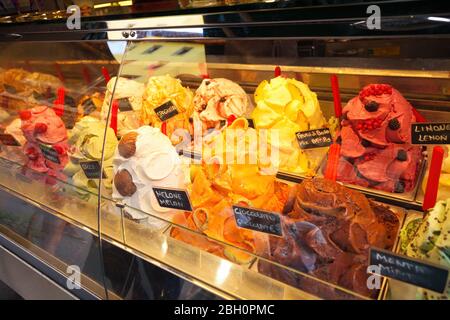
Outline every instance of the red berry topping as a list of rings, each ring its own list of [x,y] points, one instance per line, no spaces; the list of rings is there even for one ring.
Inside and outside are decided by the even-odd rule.
[[[46,132],[48,128],[46,124],[44,123],[37,123],[35,126],[34,133],[37,134],[45,133]]]
[[[19,115],[20,119],[25,121],[26,120],[30,119],[32,115],[32,114],[30,110],[21,110],[19,113]]]
[[[232,114],[233,115],[230,115],[227,119],[227,125],[230,126],[234,121],[235,119],[236,121],[236,116]]]
[[[28,148],[25,152],[27,156],[30,160],[35,160],[39,157],[38,156],[37,152],[35,148]]]
[[[390,85],[384,84],[371,84],[362,89],[362,90],[359,94],[360,99],[363,100],[367,97],[374,96],[379,96],[383,94],[392,94],[392,88]]]
[[[63,147],[59,145],[56,145],[52,148],[60,155],[64,154],[64,149]]]

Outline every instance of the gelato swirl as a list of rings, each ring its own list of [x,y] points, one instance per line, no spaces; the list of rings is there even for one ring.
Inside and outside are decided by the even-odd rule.
[[[195,112],[194,116],[203,122],[204,129],[213,128],[217,127],[221,121],[238,118],[244,116],[248,107],[248,98],[246,92],[237,84],[230,80],[222,78],[217,78],[213,79],[204,79],[198,89],[196,90],[194,98]]]
[[[269,82],[265,80],[259,84],[255,92],[255,101],[257,105],[252,114],[253,120],[257,129],[266,129],[277,130],[279,133],[279,140],[277,143],[273,142],[280,150],[280,170],[285,171],[302,174],[312,175],[316,170],[323,158],[326,154],[327,148],[322,148],[311,150],[301,150],[296,139],[296,132],[310,130],[325,127],[327,123],[323,115],[318,102],[317,95],[309,89],[307,85],[294,79],[290,79],[279,76],[273,79]]]
[[[391,250],[394,244],[399,226],[399,219],[389,208],[370,201],[362,194],[329,180],[316,178],[305,180],[294,188],[284,210],[285,215],[282,220],[284,236],[280,237],[269,236],[269,250],[264,255],[269,259],[327,281],[349,289],[366,296],[375,296],[378,291],[367,289],[367,260],[369,247],[374,247]],[[332,287],[324,286],[319,283],[313,283],[311,279],[293,275],[291,272],[260,260],[259,271],[324,298],[332,299],[339,297]]]
[[[101,111],[101,119],[107,119],[108,113],[110,108],[110,104],[113,98],[117,102],[119,106],[117,120],[117,133],[120,137],[130,130],[137,129],[141,124],[139,117],[139,113],[142,107],[142,97],[144,90],[144,86],[142,83],[122,77],[112,77],[107,84],[107,90],[105,94]]]
[[[143,126],[138,129],[129,132],[122,137],[115,152],[113,163],[114,170],[113,191],[113,199],[120,201],[127,206],[124,210],[134,219],[144,219],[151,215],[159,216],[165,219],[169,220],[173,214],[172,210],[159,206],[152,189],[154,187],[179,188],[183,188],[185,183],[184,175],[178,154],[168,138],[157,129],[149,126]],[[156,219],[149,218],[147,222],[156,229],[163,228],[166,224]]]
[[[450,199],[438,201],[423,219],[416,219],[411,221],[404,227],[402,241],[403,254],[415,258],[431,262],[442,266],[446,268],[450,268]],[[450,287],[447,287],[447,293],[441,294],[429,290],[418,288],[416,294],[416,298],[423,299],[450,299]]]
[[[159,128],[169,137],[174,145],[178,144],[182,140],[177,136],[171,137],[177,128],[184,129],[189,131],[190,127],[189,118],[193,111],[193,93],[187,88],[183,87],[180,80],[167,75],[163,76],[156,76],[149,78],[144,90],[143,101],[143,106],[141,112],[141,123]],[[155,109],[169,102],[176,108],[177,114],[166,121],[162,121],[155,112]]]
[[[421,159],[421,147],[411,145],[411,123],[416,120],[410,104],[398,91],[386,84],[372,84],[365,87],[358,96],[350,100],[343,110],[342,129],[336,141],[341,144],[341,156],[338,169],[338,175],[337,179],[341,181],[390,192],[402,193],[411,191],[414,187],[417,179],[419,163]]]
[[[54,110],[45,106],[40,106],[30,109],[20,111],[21,129],[27,142],[24,146],[24,151],[28,159],[26,163],[27,167],[41,173],[47,173],[48,176],[52,176],[64,179],[65,177],[62,173],[63,169],[68,162],[68,152],[69,146],[67,142],[67,130],[61,118],[57,116]],[[57,163],[44,157],[41,147],[41,143],[52,149],[56,152]]]
[[[88,179],[80,166],[81,161],[102,161],[103,142],[105,133],[105,123],[91,116],[85,116],[80,120],[70,132],[68,141],[71,146],[69,150],[70,161],[65,167],[64,172],[72,178],[74,185],[80,188],[79,194],[84,194],[83,190],[87,190],[93,193],[97,193],[99,186],[99,180],[95,179]],[[103,185],[108,189],[112,188],[113,165],[112,164],[113,156],[118,142],[114,132],[109,126],[106,131],[106,141],[104,150],[103,169],[106,176],[103,180]]]

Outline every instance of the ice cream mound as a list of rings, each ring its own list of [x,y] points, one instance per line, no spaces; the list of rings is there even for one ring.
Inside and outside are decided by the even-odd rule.
[[[21,147],[17,146],[2,146],[1,155],[3,157],[14,162],[18,163],[22,165],[25,164],[26,160],[25,156]],[[12,135],[17,142],[22,146],[26,144],[26,140],[21,129],[22,122],[20,118],[15,118],[12,122],[8,124],[4,130],[4,133],[7,134]]]
[[[54,110],[45,106],[40,106],[30,109],[20,111],[21,129],[27,142],[24,147],[24,151],[28,158],[26,165],[29,168],[41,173],[46,173],[50,176],[55,176],[61,178],[65,177],[60,173],[68,161],[68,156],[67,152],[69,148],[67,141],[67,130],[61,118],[57,116]],[[54,150],[55,158],[56,161],[52,161],[44,157],[42,149],[42,145]]]
[[[208,163],[212,159],[220,159],[221,163],[232,164],[237,164],[256,165],[262,174],[271,175],[275,175],[279,168],[279,154],[277,145],[272,144],[270,133],[262,137],[262,133],[250,127],[247,118],[237,118],[228,126],[220,131],[216,131],[212,134],[205,136],[202,140],[202,159]]]
[[[394,244],[399,226],[399,220],[396,214],[387,207],[368,200],[363,194],[345,187],[335,182],[319,178],[305,180],[294,188],[284,210],[285,215],[282,220],[284,237],[269,236],[269,251],[265,254],[267,258],[318,278],[351,290],[365,296],[376,297],[377,291],[368,289],[367,284],[368,275],[367,270],[369,248],[374,247],[391,250]],[[330,287],[321,285],[305,277],[296,277],[291,273],[271,264],[260,261],[259,266],[259,271],[324,298],[336,298],[336,292]]]
[[[139,118],[139,114],[142,107],[142,97],[144,90],[144,85],[139,82],[122,77],[112,77],[107,84],[107,88],[103,102],[101,113],[101,118],[106,120],[109,112],[112,99],[117,102],[118,106],[117,125],[118,136],[122,136],[127,132],[138,128],[141,126],[141,122]],[[93,104],[95,105],[96,101],[92,100]]]
[[[326,154],[327,148],[323,148],[311,150],[301,150],[296,139],[296,132],[310,130],[325,127],[327,123],[323,115],[318,102],[317,95],[309,89],[307,85],[294,79],[285,78],[280,76],[270,80],[270,82],[265,80],[259,84],[255,92],[255,96],[256,107],[252,113],[252,118],[257,129],[266,129],[277,130],[279,134],[280,162],[280,170],[296,173],[310,175],[314,174],[323,158]]]
[[[63,85],[59,79],[49,74],[34,72],[29,72],[23,69],[15,68],[8,69],[0,73],[0,93],[8,97],[7,109],[18,110],[23,109],[32,105],[52,103],[51,97],[56,90]]]
[[[167,220],[171,219],[173,211],[159,206],[152,189],[154,187],[160,187],[180,189],[184,188],[185,180],[179,157],[167,136],[162,134],[159,129],[148,126],[143,126],[136,130],[130,131],[121,138],[114,156],[113,164],[114,168],[113,193],[112,198],[126,205],[125,211],[130,217],[137,220],[146,219],[149,225],[157,230],[167,226],[163,221],[149,217],[149,215],[157,216]]]
[[[402,253],[408,256],[440,265],[446,268],[450,268],[450,198],[446,200],[438,201],[434,207],[428,213],[423,219],[416,219],[409,222],[402,231]],[[423,289],[418,289],[416,297],[422,299],[450,299],[450,288],[447,288],[447,294],[441,294],[431,291]]]
[[[357,97],[350,100],[343,110],[343,119],[341,123],[342,129],[336,141],[341,144],[341,156],[338,171],[338,180],[346,182],[389,192],[401,193],[412,191],[417,180],[420,160],[422,156],[420,147],[411,145],[411,123],[416,121],[411,104],[396,90],[387,84],[372,84],[363,88]]]
[[[437,199],[442,200],[450,198],[450,146],[448,145],[443,146],[445,151],[445,155],[442,166],[441,170],[441,174],[439,179],[438,194]],[[428,170],[423,180],[422,186],[424,193],[427,185],[428,176]]]
[[[167,75],[163,76],[156,76],[149,78],[144,90],[143,101],[143,106],[141,112],[141,120],[143,124],[150,125],[154,127],[159,128],[169,137],[174,145],[181,143],[180,137],[172,134],[178,129],[183,129],[189,132],[190,128],[189,118],[193,111],[193,93],[187,88],[183,87],[180,80]],[[165,105],[174,107],[177,110],[175,115],[164,121],[157,115],[156,109]]]
[[[69,152],[70,161],[63,171],[72,178],[74,185],[80,188],[79,193],[85,195],[85,189],[93,193],[98,193],[99,183],[99,179],[88,179],[84,172],[80,166],[80,162],[87,161],[95,161],[102,162],[102,157],[103,143],[105,136],[105,127],[106,123],[90,116],[85,116],[80,120],[70,132],[68,141],[71,146]],[[109,126],[106,131],[106,139],[104,151],[103,166],[103,170],[106,176],[103,179],[103,185],[109,190],[112,186],[113,167],[112,162],[114,153],[118,143],[115,133]]]
[[[208,239],[176,227],[172,228],[171,235],[175,238],[201,248],[209,252],[228,259],[237,263],[247,263],[253,257],[245,252],[255,253],[256,244],[259,234],[250,230],[237,227],[232,208],[233,204],[243,205],[270,211],[278,212],[282,209],[288,194],[288,186],[275,180],[274,176],[262,174],[257,165],[227,165],[219,162],[214,163],[191,166],[191,176],[192,184],[188,187],[194,211],[177,214],[173,220],[175,224],[181,225],[209,237]],[[213,240],[232,245],[232,247],[224,246]],[[234,248],[241,248],[243,251]]]
[[[195,111],[194,116],[202,121],[204,131],[210,128],[219,128],[221,120],[226,123],[225,121],[231,122],[235,119],[244,116],[248,107],[248,98],[246,92],[237,84],[230,80],[222,78],[217,78],[213,79],[204,79],[195,93],[194,99]]]

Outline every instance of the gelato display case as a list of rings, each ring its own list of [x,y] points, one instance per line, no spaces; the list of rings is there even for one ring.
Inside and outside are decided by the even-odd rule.
[[[424,144],[413,137],[415,124],[443,124],[441,135],[450,134],[450,5],[430,5],[426,1],[385,1],[378,4],[381,11],[380,28],[371,28],[365,2],[339,2],[306,6],[299,2],[249,4],[238,9],[187,9],[168,13],[131,14],[81,18],[81,29],[68,29],[64,20],[0,23],[0,253],[46,276],[49,296],[82,299],[448,299],[448,287],[423,285],[414,275],[399,277],[373,270],[373,251],[449,273],[450,173],[448,141],[441,145]],[[2,270],[0,261],[0,281],[8,281],[8,272]],[[16,270],[12,261],[4,270]]]

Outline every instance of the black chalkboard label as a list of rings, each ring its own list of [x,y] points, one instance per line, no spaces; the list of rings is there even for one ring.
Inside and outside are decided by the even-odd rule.
[[[80,162],[80,165],[85,174],[88,179],[100,179],[101,171],[101,166],[99,162],[97,161],[82,161],[84,162]],[[104,172],[102,172],[102,178],[106,179],[106,176]]]
[[[21,146],[21,145],[12,135],[4,133],[1,133],[0,136],[0,141],[3,145],[10,146]]]
[[[233,207],[233,211],[236,222],[239,227],[248,229],[269,234],[278,236],[282,236],[282,231],[280,217],[278,214],[269,212],[247,207],[243,207],[234,205]]]
[[[296,132],[296,137],[299,145],[301,149],[310,149],[330,146],[332,143],[332,137],[329,128],[322,128],[313,130]]]
[[[154,109],[155,112],[161,121],[165,121],[175,116],[179,113],[175,105],[170,101],[169,101]]]
[[[133,109],[131,103],[130,103],[128,98],[122,98],[117,100],[119,107],[120,112],[133,111]]]
[[[60,164],[59,156],[57,151],[51,146],[43,144],[39,144],[39,146],[43,154],[44,158],[50,161],[55,163]]]
[[[157,187],[153,187],[153,191],[160,206],[166,208],[181,210],[188,211],[192,211],[191,203],[188,195],[185,190],[175,189],[170,189]]]
[[[411,127],[411,134],[412,144],[424,145],[433,144],[450,144],[450,123],[438,122],[440,123],[413,123]]]
[[[442,293],[446,292],[449,274],[449,270],[423,261],[400,255],[384,250],[371,248],[369,254],[369,265],[380,266],[380,275],[384,276],[437,292]]]

